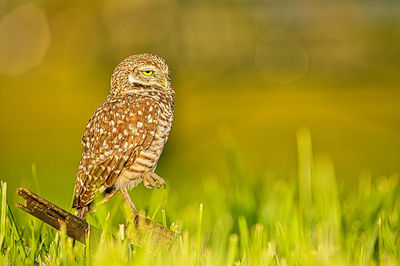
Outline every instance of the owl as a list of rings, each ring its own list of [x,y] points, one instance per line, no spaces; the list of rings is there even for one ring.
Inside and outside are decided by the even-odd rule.
[[[146,188],[165,186],[165,181],[154,172],[161,154],[166,143],[172,126],[173,117],[174,93],[171,83],[169,69],[165,60],[158,56],[150,54],[140,54],[130,56],[121,62],[115,69],[111,78],[111,88],[109,94],[88,122],[82,141],[83,148],[82,157],[77,174],[75,195],[73,206],[76,210],[77,216],[84,219],[88,211],[92,210],[91,205],[97,195],[104,194],[103,203],[120,191],[135,217],[138,213],[127,191],[142,182]]]

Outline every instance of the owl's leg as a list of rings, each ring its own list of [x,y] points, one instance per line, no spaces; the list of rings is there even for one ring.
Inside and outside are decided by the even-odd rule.
[[[125,200],[125,201],[131,210],[132,213],[135,219],[136,220],[138,216],[138,213],[134,204],[130,197],[126,188],[125,188],[120,189],[120,190]]]
[[[78,208],[76,210],[76,215],[80,218],[84,220],[89,209],[89,206],[86,206]]]
[[[153,172],[146,172],[142,174],[143,179],[143,183],[146,188],[151,189],[154,187],[158,188],[162,185],[164,186],[164,190],[166,188],[166,184],[163,178],[160,177],[160,176]]]

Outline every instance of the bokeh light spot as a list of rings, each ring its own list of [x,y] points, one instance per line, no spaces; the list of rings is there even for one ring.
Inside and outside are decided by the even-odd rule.
[[[43,11],[34,4],[27,4],[17,8],[4,17],[0,23],[0,72],[12,75],[20,74],[40,64],[44,57],[51,41],[51,37],[47,19]]]
[[[287,31],[280,29],[275,29],[266,33],[259,41],[256,48],[255,61],[258,68],[265,79],[282,84],[289,84],[303,77],[307,73],[309,66],[309,61],[308,54],[305,47],[295,35]]]

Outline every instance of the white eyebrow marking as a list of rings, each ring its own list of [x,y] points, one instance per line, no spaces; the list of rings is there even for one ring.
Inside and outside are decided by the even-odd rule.
[[[135,80],[132,74],[129,74],[128,79],[130,83],[134,83],[135,81]]]

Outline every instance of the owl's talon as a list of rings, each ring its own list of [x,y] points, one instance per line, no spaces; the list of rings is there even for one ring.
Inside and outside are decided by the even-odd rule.
[[[143,180],[144,185],[147,189],[151,189],[157,185],[154,180],[151,176],[146,175],[146,178],[144,175]]]
[[[143,174],[143,183],[146,188],[151,189],[155,186],[158,190],[163,184],[165,190],[166,186],[166,184],[163,178],[162,178],[155,173],[153,172],[147,172]]]

